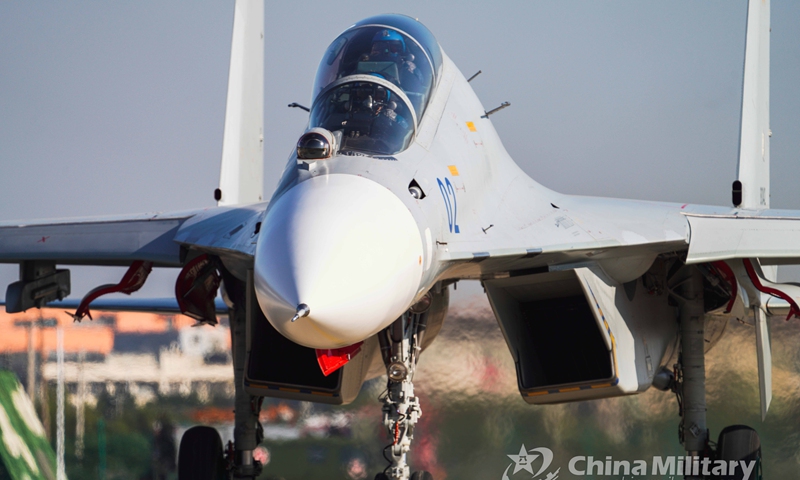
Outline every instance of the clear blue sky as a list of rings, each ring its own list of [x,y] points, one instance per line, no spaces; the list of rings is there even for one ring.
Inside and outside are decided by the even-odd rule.
[[[507,100],[513,105],[492,118],[510,153],[533,178],[551,188],[568,193],[728,205],[735,172],[744,44],[746,1],[625,1],[429,2],[425,1],[277,2],[268,6],[266,25],[265,185],[272,189],[307,118],[303,111],[285,108],[289,102],[308,104],[316,64],[330,41],[353,22],[375,13],[396,12],[418,17],[436,35],[443,48],[467,76],[481,69],[484,73],[472,83],[487,110]],[[214,205],[212,193],[218,182],[233,2],[97,2],[2,2],[0,10],[0,220],[177,210]],[[772,206],[800,209],[800,45],[800,2],[772,2]],[[113,281],[120,273],[96,274],[73,270],[74,291],[82,292],[100,281]],[[0,280],[13,282],[16,268],[0,267]],[[153,293],[171,282],[173,272],[144,293]]]

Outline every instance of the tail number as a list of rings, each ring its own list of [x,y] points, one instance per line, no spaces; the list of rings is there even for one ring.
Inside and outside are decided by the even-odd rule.
[[[447,213],[450,233],[461,233],[457,222],[457,203],[455,190],[448,178],[445,178],[444,183],[439,179],[437,177],[437,182],[441,193],[442,193]]]

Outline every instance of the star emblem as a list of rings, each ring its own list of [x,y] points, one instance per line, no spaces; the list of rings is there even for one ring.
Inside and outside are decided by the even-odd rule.
[[[515,464],[513,474],[515,474],[521,470],[525,470],[533,476],[533,471],[531,466],[531,462],[538,458],[540,454],[529,454],[523,444],[520,449],[519,454],[515,455],[507,455]]]

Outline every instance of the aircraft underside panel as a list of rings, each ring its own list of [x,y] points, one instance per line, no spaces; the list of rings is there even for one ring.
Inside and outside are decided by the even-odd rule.
[[[675,309],[668,304],[666,292],[645,287],[645,281],[641,278],[622,285],[615,282],[598,265],[573,270],[542,273],[485,281],[487,294],[515,361],[520,392],[527,403],[535,404],[559,403],[639,393],[649,388],[659,367],[672,353],[677,331]]]
[[[299,345],[281,335],[269,322],[256,302],[252,307],[248,308],[247,325],[247,359],[244,378],[245,388],[250,395],[289,399],[339,405],[351,403],[357,396],[365,379],[375,353],[378,349],[377,340],[374,336],[364,341],[360,352],[341,368],[327,376],[322,374],[314,349]]]

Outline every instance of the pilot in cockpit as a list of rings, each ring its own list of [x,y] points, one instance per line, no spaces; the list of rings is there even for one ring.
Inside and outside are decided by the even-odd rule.
[[[391,97],[391,92],[382,86],[366,83],[354,84],[349,91],[349,100],[345,105],[348,115],[347,120],[342,122],[345,132],[345,144],[352,144],[354,138],[359,138],[358,143],[370,150],[390,152],[395,152],[403,148],[407,134],[411,128],[406,119],[398,111],[398,105]]]
[[[413,54],[407,51],[404,39],[398,32],[390,29],[382,29],[375,34],[372,40],[372,45],[370,53],[362,56],[359,60],[362,62],[393,62],[397,65],[399,76],[396,80],[405,91],[420,92],[423,90],[424,81],[421,73],[414,62],[415,58]]]

